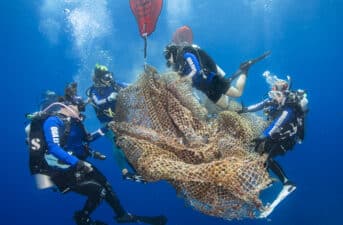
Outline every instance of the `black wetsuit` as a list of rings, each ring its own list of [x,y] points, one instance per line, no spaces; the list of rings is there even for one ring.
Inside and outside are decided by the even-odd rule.
[[[215,103],[220,99],[222,95],[225,95],[231,84],[229,79],[226,79],[219,75],[218,76],[217,67],[214,61],[203,50],[199,49],[195,49],[191,47],[184,47],[177,57],[177,64],[175,69],[178,70],[181,76],[192,76],[192,83],[195,88],[201,91],[206,94],[209,99]]]
[[[66,127],[67,121],[57,116],[50,116],[44,123],[43,127],[45,139],[48,148],[44,158],[48,167],[49,174],[52,180],[60,191],[64,193],[71,191],[84,195],[88,197],[82,211],[87,216],[92,213],[103,199],[110,205],[117,216],[123,216],[126,212],[121,205],[119,200],[104,175],[92,165],[93,171],[86,173],[79,169],[78,166],[81,160],[85,160],[89,156],[89,152],[83,143],[91,139],[84,128],[82,122],[76,119],[68,120],[70,124]],[[65,130],[68,126],[68,129],[67,135]]]
[[[277,156],[284,155],[287,151],[292,150],[298,139],[303,139],[303,132],[304,128],[303,119],[303,113],[299,113],[297,108],[295,104],[285,103],[281,105],[277,103],[272,99],[268,98],[261,102],[248,107],[243,111],[248,112],[254,112],[263,109],[265,109],[269,117],[272,122],[263,132],[264,142],[264,146],[262,149],[260,145],[262,142],[258,142],[255,150],[261,153],[268,153],[268,168],[272,170],[279,178],[283,184],[287,183],[288,179],[285,174],[281,167],[274,159]]]
[[[52,179],[56,186],[63,192],[69,190],[88,197],[83,208],[82,211],[89,215],[95,210],[102,200],[105,200],[110,206],[113,210],[116,215],[120,217],[126,213],[115,193],[106,178],[98,169],[93,166],[93,170],[89,173],[85,174],[78,174],[78,170],[77,172],[76,169],[71,169],[67,171],[62,171],[56,172],[52,175]]]

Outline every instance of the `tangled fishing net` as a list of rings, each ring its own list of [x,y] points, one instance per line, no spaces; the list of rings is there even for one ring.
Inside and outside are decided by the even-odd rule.
[[[266,158],[255,153],[251,149],[251,140],[258,135],[263,127],[263,122],[256,117],[246,116],[241,116],[232,111],[221,112],[217,118],[208,119],[206,110],[192,94],[191,84],[177,79],[177,75],[173,72],[161,75],[152,67],[148,67],[136,83],[121,91],[117,98],[117,108],[115,121],[109,125],[117,135],[117,144],[122,148],[130,162],[140,174],[149,181],[167,180],[187,202],[191,206],[205,214],[216,216],[226,219],[255,218],[257,213],[264,208],[258,194],[270,184],[270,179],[265,167]]]

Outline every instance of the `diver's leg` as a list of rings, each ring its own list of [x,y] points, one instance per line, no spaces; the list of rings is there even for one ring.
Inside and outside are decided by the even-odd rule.
[[[128,172],[127,165],[127,159],[123,151],[118,147],[117,146],[115,142],[115,136],[113,132],[111,131],[106,134],[106,135],[111,141],[113,148],[114,159],[117,166],[119,167],[122,174],[123,175],[124,175]]]
[[[231,84],[233,80],[237,79],[235,86],[231,86],[226,93],[226,95],[233,97],[240,97],[242,94],[246,83],[246,79],[248,74],[248,70],[249,70],[251,66],[265,58],[272,53],[270,52],[272,51],[268,51],[256,58],[247,61],[242,63],[237,71],[232,75],[230,77],[226,75],[224,78],[229,80]]]
[[[237,78],[240,74],[244,73],[247,74],[247,72],[250,68],[251,66],[267,57],[267,56],[271,54],[271,51],[268,51],[266,52],[260,56],[256,58],[252,59],[249,60],[242,63],[241,63],[239,68],[233,75],[229,76],[228,74],[223,77],[231,81]]]
[[[105,196],[104,198],[106,202],[110,205],[114,212],[116,214],[115,219],[118,223],[124,223],[141,222],[154,225],[162,225],[166,224],[167,220],[168,219],[164,216],[141,216],[128,213],[122,206],[118,197],[117,197],[110,184],[106,181],[106,182],[102,184],[105,190]]]
[[[272,170],[278,177],[282,183],[284,185],[288,180],[288,179],[285,174],[283,170],[279,164],[272,158],[269,158],[268,163],[268,168]]]
[[[126,213],[120,202],[120,201],[113,190],[110,184],[107,180],[105,176],[95,167],[93,167],[93,170],[91,174],[91,178],[93,182],[98,184],[101,189],[101,198],[105,200],[111,207],[116,215],[122,215]]]
[[[243,91],[245,87],[247,77],[246,73],[241,73],[238,77],[234,87],[232,84],[232,82],[230,88],[227,90],[226,95],[232,97],[240,97],[243,93]]]
[[[123,175],[124,175],[128,172],[129,172],[127,168],[127,160],[125,155],[122,150],[115,145],[113,145],[113,149],[114,157],[116,163],[119,167],[122,174]]]
[[[82,210],[80,211],[75,212],[74,217],[75,222],[79,225],[98,224],[105,224],[99,221],[95,221],[91,220],[90,215],[97,207],[105,195],[105,189],[100,184],[95,181],[91,180],[87,180],[79,183],[75,185],[72,189],[75,192],[88,197],[86,201]]]
[[[121,204],[119,199],[116,194],[113,190],[111,186],[107,181],[104,185],[104,187],[106,191],[105,200],[111,207],[114,212],[117,216],[122,216],[126,214],[126,211]]]

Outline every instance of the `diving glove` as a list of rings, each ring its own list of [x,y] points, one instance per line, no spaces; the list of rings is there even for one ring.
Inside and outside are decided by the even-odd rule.
[[[263,143],[269,138],[267,137],[266,136],[262,134],[263,135],[261,135],[258,137],[252,140],[252,141],[255,145],[255,149],[254,147],[255,152],[262,154],[264,152],[264,148],[263,145],[260,145]]]
[[[110,102],[115,100],[117,96],[117,93],[113,92],[107,97],[107,101],[109,101]]]
[[[130,180],[135,182],[139,182],[146,183],[146,181],[142,178],[143,177],[134,173],[128,172],[127,172],[121,176],[124,178],[122,179],[126,180]]]
[[[235,112],[239,113],[237,114],[247,113],[248,111],[246,107],[243,107]]]
[[[100,152],[96,151],[92,151],[91,154],[91,156],[95,159],[101,160],[105,160],[106,159],[106,155],[105,155]]]
[[[76,170],[79,172],[83,174],[86,174],[94,170],[93,169],[93,168],[91,164],[85,161],[81,160],[79,160],[76,165]]]

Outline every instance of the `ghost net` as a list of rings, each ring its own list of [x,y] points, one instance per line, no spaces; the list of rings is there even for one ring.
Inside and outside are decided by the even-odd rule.
[[[177,75],[173,72],[160,75],[151,67],[147,67],[144,72],[134,84],[120,92],[117,98],[116,117],[114,122],[110,123],[111,129],[116,133],[118,146],[122,148],[128,159],[142,177],[149,181],[167,180],[186,201],[189,205],[205,214],[220,217],[226,219],[255,218],[257,213],[264,208],[258,194],[269,185],[271,181],[265,167],[266,157],[258,155],[251,150],[250,141],[258,135],[263,126],[263,122],[257,118],[243,117],[232,111],[221,112],[217,118],[207,119],[207,111],[192,94],[191,84],[177,79]]]

